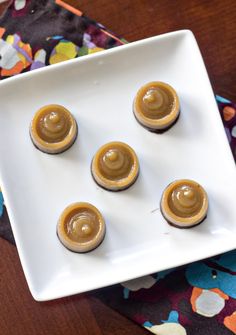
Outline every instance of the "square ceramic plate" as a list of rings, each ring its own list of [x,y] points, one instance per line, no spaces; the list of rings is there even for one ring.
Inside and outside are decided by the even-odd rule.
[[[18,76],[0,83],[0,179],[21,261],[31,293],[36,300],[48,300],[102,287],[211,256],[236,247],[236,178],[234,162],[227,141],[204,64],[194,37],[190,31],[179,31],[148,39]],[[59,215],[67,205],[77,201],[89,201],[101,210],[106,220],[107,232],[104,242],[95,250],[86,254],[76,254],[65,249],[56,237],[56,226]],[[202,184],[208,192],[210,204],[209,213],[206,220],[200,226],[187,230],[179,230],[168,225],[158,209],[162,190],[172,181],[179,178],[191,178]],[[95,184],[90,173],[90,164],[93,155],[102,144],[113,140],[125,141],[134,148],[140,160],[141,172],[137,182],[128,190],[116,193],[105,191]],[[181,105],[181,115],[176,125],[164,134],[160,135],[149,132],[137,123],[132,112],[132,103],[137,90],[145,83],[156,80],[165,81],[173,86],[179,94]],[[29,137],[29,124],[36,110],[44,105],[53,103],[65,105],[74,115],[79,125],[79,136],[74,145],[66,152],[58,155],[47,155],[35,149]]]

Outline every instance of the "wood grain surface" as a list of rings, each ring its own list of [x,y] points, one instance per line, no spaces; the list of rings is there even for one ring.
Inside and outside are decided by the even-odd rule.
[[[199,44],[215,93],[219,94],[236,101],[236,0],[230,0],[219,1],[215,0],[95,0],[91,1],[87,0],[65,0],[69,3],[77,7],[88,16],[102,23],[111,30],[127,39],[128,41],[132,41],[179,29],[191,29],[195,35]],[[0,335],[31,335],[48,334],[52,335],[91,334],[127,334],[138,335],[149,333],[93,298],[89,298],[84,294],[58,300],[52,302],[40,303],[34,301],[29,292],[21,267],[16,248],[5,241],[0,239]]]

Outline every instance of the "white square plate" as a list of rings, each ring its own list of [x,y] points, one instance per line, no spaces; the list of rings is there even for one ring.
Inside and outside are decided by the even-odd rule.
[[[48,300],[102,287],[211,256],[235,248],[236,244],[236,205],[235,166],[224,131],[207,74],[195,39],[190,31],[179,31],[148,39],[18,76],[0,83],[0,179],[21,261],[31,293],[36,300]],[[65,249],[56,237],[56,226],[59,215],[68,204],[77,201],[88,201],[95,205],[104,215],[107,226],[105,241],[95,250],[86,254],[76,254]],[[210,204],[209,213],[206,220],[200,226],[187,230],[179,230],[168,225],[158,209],[162,190],[172,181],[179,178],[191,178],[202,184],[208,192]],[[116,193],[105,191],[95,184],[90,173],[90,164],[93,155],[102,144],[113,140],[125,141],[134,148],[140,160],[141,172],[137,182],[128,190]],[[156,80],[165,81],[173,86],[179,94],[181,105],[181,115],[176,125],[162,135],[151,133],[137,123],[132,112],[132,101],[139,87],[148,82]],[[74,114],[79,126],[79,136],[74,145],[66,152],[58,155],[47,155],[34,148],[29,137],[29,124],[36,110],[45,104],[62,104]]]

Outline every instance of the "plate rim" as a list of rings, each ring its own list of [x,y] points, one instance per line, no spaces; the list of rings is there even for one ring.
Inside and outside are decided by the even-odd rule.
[[[215,100],[213,91],[206,68],[205,64],[195,37],[191,30],[183,29],[147,38],[117,47],[81,57],[76,58],[68,61],[56,64],[24,73],[19,76],[8,78],[0,82],[0,88],[6,86],[11,85],[12,82],[21,81],[27,78],[36,77],[41,74],[53,72],[60,68],[65,68],[69,67],[73,64],[79,64],[85,62],[89,59],[101,58],[106,54],[118,53],[122,50],[126,49],[135,48],[135,46],[140,46],[171,37],[178,36],[189,36],[195,45],[195,49],[199,52],[199,58],[204,68],[205,76],[204,80],[207,80],[211,91],[212,97],[214,99],[216,111],[217,109],[217,105]],[[39,293],[35,288],[31,276],[31,271],[29,271],[27,263],[24,258],[22,250],[23,246],[21,240],[18,236],[18,229],[14,222],[15,222],[15,215],[11,208],[10,202],[8,198],[8,192],[5,187],[5,183],[1,176],[1,172],[0,170],[1,187],[4,197],[4,202],[7,208],[10,221],[16,243],[17,248],[24,274],[30,291],[33,297],[37,301],[46,301],[76,294],[97,289],[144,276],[150,274],[145,272],[137,277],[138,276],[127,277],[123,280],[118,279],[116,282],[112,281],[101,285],[92,285],[95,287],[84,290],[77,290],[73,289],[67,294],[48,294],[46,289],[42,287],[41,291]],[[235,165],[232,153],[228,144],[227,137],[224,131],[223,123],[222,125],[222,130],[225,136],[224,136],[231,158],[232,164]],[[233,248],[230,244],[227,249],[224,247],[219,247],[219,252],[218,254],[232,250],[236,247],[236,243]],[[175,268],[189,263],[185,261],[176,262]],[[167,264],[167,267],[157,270],[159,272],[170,268]],[[216,253],[206,255],[207,258],[216,255]],[[190,261],[190,263],[203,259],[201,258],[197,258],[194,260]],[[220,122],[221,122],[220,114],[216,113]]]

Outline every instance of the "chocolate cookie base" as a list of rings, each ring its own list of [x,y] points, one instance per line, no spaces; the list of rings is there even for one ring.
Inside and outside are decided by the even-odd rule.
[[[164,214],[160,203],[160,210],[162,215],[169,225],[170,225],[176,228],[183,229],[190,229],[195,227],[201,224],[207,217],[207,215],[205,215],[205,216],[201,221],[196,224],[192,224],[191,226],[179,226],[173,223],[169,220],[168,220]]]
[[[51,155],[57,155],[62,153],[66,151],[71,148],[71,147],[75,142],[78,136],[78,126],[76,122],[76,135],[74,139],[70,145],[65,149],[62,150],[62,151],[54,153],[49,153],[51,152],[44,151],[37,146],[33,140],[32,136],[30,130],[29,132],[29,136],[30,134],[31,141],[36,149],[46,154]]]
[[[64,244],[61,240],[58,234],[58,232],[56,229],[56,234],[60,242],[65,248],[71,252],[75,253],[76,254],[85,254],[90,252],[94,250],[100,246],[104,240],[106,233],[106,227],[105,230],[104,235],[102,239],[99,243],[98,245],[91,249],[86,251],[76,251],[72,250],[66,246]]]
[[[154,129],[146,126],[139,121],[136,116],[134,111],[133,109],[133,113],[135,118],[140,125],[149,131],[153,133],[160,134],[162,134],[169,130],[170,128],[176,124],[180,116],[180,110],[179,113],[177,117],[174,122],[165,128],[161,129]]]
[[[107,191],[114,192],[120,192],[126,190],[132,186],[136,181],[139,175],[139,172],[138,172],[136,177],[135,178],[129,185],[121,189],[116,189],[118,190],[112,189],[106,188],[106,187],[99,184],[95,178],[92,172],[92,162],[90,168],[90,169],[92,177],[96,184],[103,189]]]

